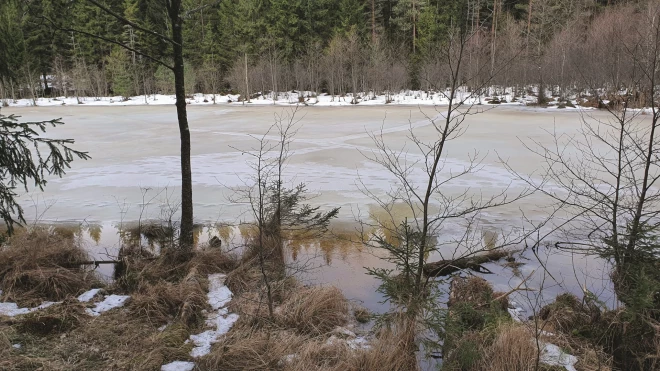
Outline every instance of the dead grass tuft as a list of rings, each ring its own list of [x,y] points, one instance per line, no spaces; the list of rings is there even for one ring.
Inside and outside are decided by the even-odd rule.
[[[361,306],[357,306],[353,309],[353,313],[356,320],[360,323],[368,323],[371,319],[371,314],[367,308]]]
[[[62,333],[70,331],[78,327],[84,322],[87,317],[85,313],[85,306],[73,298],[69,298],[62,303],[53,305],[45,309],[35,311],[26,315],[18,317],[17,324],[17,328],[19,332],[43,336]]]
[[[348,365],[349,359],[352,355],[353,351],[343,342],[328,342],[324,339],[320,338],[307,340],[295,354],[294,356],[288,358],[285,363],[285,369],[292,371],[319,370],[347,370],[346,366]]]
[[[221,272],[231,272],[238,264],[237,258],[231,256],[219,249],[211,248],[196,251],[189,263],[189,268],[195,268],[200,274],[204,275]]]
[[[143,351],[138,352],[132,357],[128,363],[131,369],[140,370],[160,370],[161,365],[178,360],[186,360],[190,357],[189,353],[192,348],[192,344],[184,344],[189,337],[191,332],[188,327],[178,322],[169,326],[161,332],[158,332],[148,337],[145,341]]]
[[[542,308],[539,313],[539,318],[547,323],[551,326],[551,330],[563,332],[563,333],[570,334],[575,330],[591,323],[592,319],[587,310],[587,309],[577,297],[567,293],[558,295],[554,302]]]
[[[194,326],[202,323],[204,316],[202,312],[207,306],[207,300],[205,291],[202,286],[205,279],[196,274],[192,274],[182,281],[178,283],[174,283],[162,281],[154,285],[147,286],[139,292],[133,295],[131,303],[129,308],[139,316],[143,316],[153,323],[159,325],[170,323],[178,320],[189,326]]]
[[[256,264],[243,263],[233,270],[227,275],[225,283],[234,295],[240,295],[245,292],[253,290],[261,285],[262,278],[262,274],[259,268]]]
[[[340,290],[335,287],[312,287],[298,289],[286,300],[278,310],[278,322],[295,329],[304,334],[321,334],[330,331],[336,327],[347,323],[349,316],[349,307],[348,302],[343,295]]]
[[[493,298],[493,291],[492,286],[484,279],[476,276],[472,276],[465,278],[456,275],[451,283],[450,296],[448,306],[452,306],[462,303],[469,303],[475,306],[485,307],[490,304],[490,302]]]
[[[273,331],[242,328],[241,331],[233,331],[214,346],[211,353],[202,359],[202,369],[209,370],[266,370],[281,369],[289,355],[295,354],[297,349],[306,341],[304,337],[285,331]]]
[[[84,250],[72,240],[45,229],[36,229],[17,235],[10,238],[7,244],[0,247],[0,286],[3,290],[3,300],[16,302],[22,305],[31,305],[40,304],[43,300],[60,301],[71,295],[77,295],[100,283],[92,271],[76,264],[77,262],[86,261],[88,257]]]
[[[497,334],[493,342],[488,346],[484,350],[483,362],[480,367],[482,370],[503,371],[530,371],[535,369],[538,351],[530,331],[522,325],[509,323],[502,325],[497,329]]]

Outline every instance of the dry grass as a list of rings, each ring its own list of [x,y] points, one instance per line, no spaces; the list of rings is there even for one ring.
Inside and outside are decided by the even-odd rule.
[[[21,322],[14,324],[0,323],[0,370],[94,370],[159,370],[163,364],[176,360],[187,360],[192,346],[184,343],[191,333],[199,331],[178,322],[168,326],[164,331],[160,331],[142,317],[138,317],[127,310],[119,310],[106,313],[96,318],[82,316],[76,326],[60,334],[45,335],[35,332],[21,332]],[[4,346],[9,344],[22,344],[20,349]]]
[[[201,367],[205,370],[270,370],[282,368],[288,355],[295,354],[300,346],[307,341],[304,337],[289,331],[273,331],[260,329],[243,328],[239,331],[233,331],[219,343],[215,345],[211,353],[203,359]]]
[[[239,260],[231,256],[219,249],[211,248],[202,250],[197,250],[188,264],[190,269],[195,268],[200,274],[204,275],[221,272],[229,272],[235,269]]]
[[[235,269],[228,273],[225,283],[230,290],[236,295],[240,295],[245,292],[254,290],[262,285],[262,274],[257,264],[248,262],[241,264]]]
[[[87,316],[84,311],[85,306],[77,300],[73,298],[69,298],[60,304],[54,305],[42,310],[35,311],[26,315],[17,317],[16,323],[16,327],[19,332],[24,333],[29,333],[43,336],[68,332],[78,327],[87,320]]]
[[[467,278],[456,276],[451,283],[450,296],[448,304],[450,306],[467,303],[475,307],[482,308],[488,308],[494,305],[505,310],[508,306],[508,301],[505,296],[493,303],[494,299],[502,296],[494,293],[491,285],[483,278],[475,276],[471,276]]]
[[[531,332],[523,326],[518,324],[504,324],[497,329],[496,337],[492,343],[484,349],[483,363],[481,365],[481,370],[504,371],[531,371],[535,369],[538,350],[533,340]]]
[[[60,301],[71,295],[77,295],[100,283],[92,271],[83,267],[79,267],[76,262],[88,260],[87,254],[72,239],[64,237],[45,229],[34,229],[34,230],[13,236],[8,242],[0,248],[0,286],[3,290],[3,300],[16,302],[22,305],[31,305],[40,304],[43,300]]]
[[[204,316],[202,312],[207,306],[206,290],[203,288],[202,284],[206,279],[194,273],[178,283],[174,283],[162,281],[155,284],[146,286],[139,292],[134,294],[129,308],[139,316],[143,316],[156,325],[161,325],[173,322],[178,320],[189,326],[195,326],[202,323]]]
[[[323,337],[309,340],[295,353],[295,357],[290,357],[286,363],[284,369],[290,371],[322,370],[335,371],[356,371],[367,370],[390,371],[405,371],[417,369],[415,354],[408,350],[412,348],[405,341],[411,337],[388,330],[382,330],[377,338],[372,340],[368,349],[353,349],[344,342],[328,342]]]
[[[336,327],[341,326],[347,323],[349,318],[349,307],[348,302],[343,295],[340,290],[334,287],[310,287],[297,290],[278,308],[277,319],[279,323],[296,329],[303,334],[322,334],[330,331]]]
[[[360,323],[367,323],[371,320],[372,316],[368,309],[364,307],[360,306],[356,306],[353,310],[353,314],[356,320]]]

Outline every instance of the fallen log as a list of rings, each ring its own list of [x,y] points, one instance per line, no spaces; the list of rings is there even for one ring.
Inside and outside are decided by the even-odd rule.
[[[424,274],[429,277],[447,276],[458,271],[468,269],[481,273],[487,274],[491,274],[493,273],[482,265],[486,263],[497,261],[505,257],[509,257],[517,251],[498,249],[500,250],[493,250],[483,254],[479,254],[460,258],[452,260],[442,260],[425,264],[423,268]]]

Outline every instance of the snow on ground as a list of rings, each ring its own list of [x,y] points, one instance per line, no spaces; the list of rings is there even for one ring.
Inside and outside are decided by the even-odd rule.
[[[161,367],[161,371],[192,371],[196,365],[192,362],[182,361],[174,361]]]
[[[230,302],[232,297],[232,293],[227,286],[224,285],[224,281],[227,275],[221,274],[211,274],[208,278],[209,286],[208,301],[212,308],[217,311],[217,310],[226,306]]]
[[[130,297],[131,296],[114,295],[110,295],[105,297],[103,301],[96,304],[95,308],[87,308],[86,313],[93,316],[98,316],[102,313],[110,310],[116,308],[123,306]]]
[[[110,295],[105,297],[102,302],[97,303],[95,307],[86,309],[86,313],[93,316],[97,316],[106,311],[123,306],[130,296],[114,295]],[[44,309],[56,304],[60,304],[62,302],[49,302],[47,301],[36,307],[32,308],[19,308],[16,303],[6,302],[0,302],[0,315],[12,317],[15,316],[29,313],[37,310]],[[101,289],[92,289],[82,294],[78,297],[78,301],[83,302],[88,302],[92,299],[99,293]]]
[[[60,302],[45,302],[38,306],[33,308],[19,308],[16,303],[4,302],[0,302],[0,315],[8,316],[9,317],[13,317],[18,315],[27,314],[31,312],[49,307]]]
[[[190,354],[195,358],[203,356],[209,353],[213,343],[217,342],[219,338],[228,332],[239,317],[236,313],[228,313],[226,306],[231,300],[232,296],[231,291],[226,287],[224,283],[226,275],[222,274],[211,274],[208,278],[209,284],[208,301],[213,310],[207,317],[206,324],[210,329],[196,335],[191,335],[189,340],[195,345]]]
[[[546,364],[550,366],[555,366],[564,367],[568,371],[577,371],[575,367],[574,367],[578,360],[575,356],[568,354],[564,352],[556,345],[549,343],[542,343],[543,349],[540,358],[540,362]]]
[[[335,344],[344,344],[352,350],[366,350],[371,348],[369,341],[366,337],[356,335],[353,331],[341,326],[337,326],[332,332],[338,335],[332,335],[326,340],[326,344],[330,345]]]
[[[356,95],[355,103],[351,94],[342,97],[325,94],[317,95],[311,92],[286,92],[278,94],[275,100],[273,94],[260,95],[251,99],[249,103],[239,102],[240,95],[196,94],[189,96],[186,100],[189,105],[229,104],[234,105],[293,105],[300,104],[302,99],[305,105],[314,106],[352,106],[377,105],[445,105],[449,103],[446,92],[403,91],[398,93],[385,95],[377,95],[370,93],[361,93]],[[11,107],[48,106],[73,105],[98,106],[156,105],[175,105],[175,95],[154,94],[137,96],[126,99],[120,96],[106,97],[68,97],[25,99],[5,99],[4,103]],[[536,97],[530,95],[515,98],[511,93],[492,96],[499,98],[493,104],[491,98],[484,96],[474,96],[463,88],[458,93],[459,100],[466,100],[465,104],[502,105],[523,105],[536,103]],[[571,107],[566,107],[566,109],[578,109]],[[548,108],[559,108],[556,105]]]
[[[92,299],[99,293],[101,289],[92,289],[78,296],[78,301],[83,302],[88,302]]]

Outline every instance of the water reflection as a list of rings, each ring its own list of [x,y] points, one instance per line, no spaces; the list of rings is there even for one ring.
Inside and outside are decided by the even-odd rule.
[[[298,273],[301,279],[311,284],[324,284],[338,286],[349,299],[358,300],[371,311],[384,311],[387,307],[379,302],[383,299],[375,290],[379,283],[366,273],[365,267],[392,268],[389,263],[381,259],[383,252],[363,244],[365,237],[378,232],[389,244],[399,242],[393,223],[383,229],[367,228],[357,223],[333,224],[329,233],[322,238],[291,232],[284,236],[288,262],[314,268]],[[494,273],[483,277],[492,282],[496,291],[506,292],[520,283],[522,279],[533,271],[537,271],[529,281],[529,286],[537,289],[543,287],[542,297],[549,300],[560,293],[568,291],[582,297],[585,288],[597,295],[610,306],[615,306],[613,291],[608,276],[609,270],[602,260],[592,257],[575,256],[550,249],[536,252],[544,258],[544,265],[558,281],[549,286],[549,279],[531,251],[522,252],[516,261],[526,264],[512,266],[504,262],[488,263],[484,266]],[[106,260],[116,258],[121,247],[138,242],[157,253],[161,246],[165,246],[177,240],[170,227],[159,224],[141,223],[138,229],[137,224],[99,223],[70,223],[49,226],[56,234],[79,241],[88,251],[92,259]],[[249,241],[257,236],[257,230],[253,225],[201,224],[194,228],[194,240],[197,247],[205,246],[212,237],[217,237],[222,241],[221,248],[225,251],[239,254]],[[486,228],[475,232],[480,248],[491,249],[497,247],[505,238],[495,230]],[[102,265],[96,269],[105,278],[112,279],[112,266]],[[532,297],[521,297],[516,300],[523,305],[528,301],[533,301]],[[388,219],[381,218],[381,223]]]

